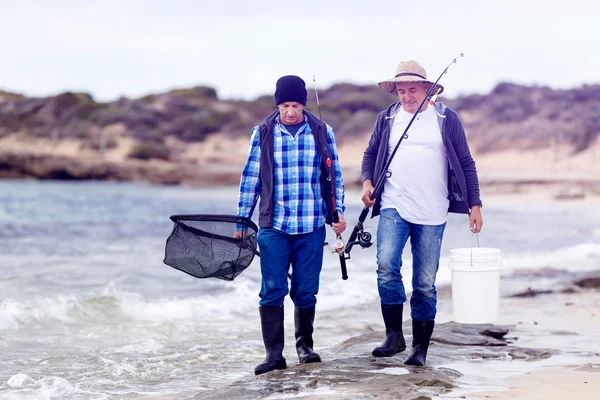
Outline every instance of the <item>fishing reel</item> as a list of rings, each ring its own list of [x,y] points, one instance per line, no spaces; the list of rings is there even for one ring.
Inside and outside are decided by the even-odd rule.
[[[334,252],[338,253],[339,254],[343,254],[345,249],[345,244],[341,237],[339,237],[335,240],[334,245]]]
[[[367,248],[374,244],[373,240],[373,238],[371,233],[364,230],[357,234],[357,240],[356,242],[363,248]]]
[[[333,243],[333,245],[331,245],[327,242],[325,243],[328,247],[331,252],[332,253],[336,253],[340,255],[344,253],[346,245],[345,244],[340,235],[338,235],[336,239]]]
[[[352,245],[359,245],[363,248],[367,248],[371,247],[374,243],[373,238],[373,234],[368,230],[371,230],[371,228],[366,228],[368,229],[362,229],[358,231],[356,236],[356,240],[352,242],[351,241]]]

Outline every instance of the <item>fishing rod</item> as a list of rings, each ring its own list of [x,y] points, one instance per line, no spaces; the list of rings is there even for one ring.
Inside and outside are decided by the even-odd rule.
[[[341,234],[336,234],[336,240],[332,251],[338,253],[339,257],[342,276],[343,281],[348,279],[346,264],[345,247]],[[327,180],[329,181],[332,201],[332,222],[335,223],[339,222],[339,217],[336,206],[335,185],[336,184],[332,179],[331,174],[332,162],[329,156],[326,161],[326,164],[328,168],[328,176]],[[315,94],[319,114],[319,118],[322,124],[323,123],[315,77],[313,74],[313,79]]]
[[[383,172],[376,183],[372,192],[369,197],[372,201],[378,198],[383,190],[386,179],[392,176],[389,168],[394,157],[402,141],[408,137],[407,132],[426,101],[427,101],[427,108],[434,105],[436,99],[442,88],[438,88],[437,92],[429,99],[432,94],[433,88],[437,87],[438,82],[447,71],[452,64],[456,63],[459,57],[464,57],[464,53],[460,53],[460,55],[454,58],[450,64],[445,68],[433,84],[429,88],[424,98],[421,102],[417,110],[413,115],[383,168]],[[364,248],[370,247],[373,243],[371,234],[364,231],[363,224],[369,212],[369,208],[364,207],[359,216],[358,221],[350,235],[344,251],[346,259],[350,259],[350,253],[354,245],[357,244]]]

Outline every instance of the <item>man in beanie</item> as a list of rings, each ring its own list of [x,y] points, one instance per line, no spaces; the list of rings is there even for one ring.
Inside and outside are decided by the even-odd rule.
[[[378,289],[381,302],[381,310],[386,330],[386,338],[382,345],[374,349],[372,354],[377,357],[389,357],[406,349],[402,328],[403,304],[407,301],[401,271],[403,249],[410,236],[412,258],[412,292],[410,301],[412,322],[412,351],[404,364],[424,366],[436,315],[437,295],[435,281],[439,263],[442,240],[448,212],[468,214],[470,231],[478,234],[482,227],[481,204],[477,171],[467,143],[463,127],[457,114],[442,103],[434,103],[430,106],[426,96],[433,83],[427,79],[425,69],[417,62],[412,60],[399,63],[394,77],[378,83],[383,90],[398,93],[399,101],[380,114],[362,160],[363,202],[366,207],[373,207],[372,217],[379,215],[377,238]],[[388,171],[382,169],[414,115],[414,120],[391,162]],[[387,174],[382,193],[372,200],[374,186],[383,174]],[[430,97],[444,90],[441,85],[431,88]]]
[[[289,293],[295,307],[294,313],[296,348],[300,363],[321,362],[320,356],[313,351],[313,327],[326,232],[324,224],[331,224],[336,234],[340,234],[347,228],[344,216],[344,187],[332,128],[304,109],[307,102],[307,92],[304,81],[296,75],[282,76],[277,82],[274,100],[278,109],[265,118],[262,124],[253,128],[249,153],[241,178],[237,212],[237,216],[250,217],[260,196],[258,245],[260,251],[261,283],[259,309],[266,359],[254,369],[256,375],[287,367],[283,354],[284,342],[284,297]],[[291,281],[288,290],[288,275],[290,264],[292,268]],[[244,234],[239,230],[235,235],[239,238]]]

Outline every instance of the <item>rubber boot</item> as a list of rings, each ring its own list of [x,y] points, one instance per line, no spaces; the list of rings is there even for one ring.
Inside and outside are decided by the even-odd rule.
[[[279,307],[275,306],[266,306],[264,307],[259,307],[261,322],[262,334],[266,352],[266,358],[262,363],[255,367],[255,375],[263,374],[270,371],[278,369],[284,369],[287,367],[286,360],[283,356],[284,340],[284,310],[283,306]]]
[[[404,365],[425,366],[428,348],[434,327],[434,321],[422,321],[414,319],[412,321],[413,334],[412,351]]]
[[[386,337],[382,345],[376,348],[372,351],[372,355],[376,357],[390,357],[406,349],[406,345],[402,330],[402,326],[403,304],[387,305],[381,303],[381,309],[384,322],[386,329]]]
[[[294,320],[295,318],[295,328],[296,348],[300,363],[310,363],[321,362],[321,359],[319,355],[313,351],[313,340],[312,336],[313,332],[313,326],[315,315],[315,307],[301,309],[295,306]]]

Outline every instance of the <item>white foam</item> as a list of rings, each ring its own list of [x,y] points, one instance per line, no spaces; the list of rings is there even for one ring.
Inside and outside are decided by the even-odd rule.
[[[14,388],[17,387],[21,387],[25,385],[34,383],[36,381],[35,380],[26,374],[21,373],[17,373],[19,374],[14,375],[7,381],[7,385]]]
[[[156,353],[165,346],[154,338],[147,338],[121,347],[115,348],[115,353],[122,353],[143,354],[152,353],[156,354]]]
[[[116,361],[108,359],[103,359],[101,360],[105,367],[106,372],[111,376],[120,377],[124,375],[130,377],[147,378],[148,372],[142,367],[138,363],[132,362],[128,362],[127,359],[121,362]]]
[[[54,376],[49,376],[36,380],[33,379],[24,374],[17,374],[9,379],[8,384],[13,390],[9,393],[0,395],[0,399],[7,400],[19,399],[20,400],[30,400],[64,398],[68,398],[74,395],[89,395],[90,393],[81,389],[76,385],[69,383],[69,381],[63,378]]]
[[[385,374],[392,375],[402,375],[409,374],[409,373],[408,369],[400,367],[387,367],[389,368],[385,368],[378,370],[372,370],[366,372]]]

